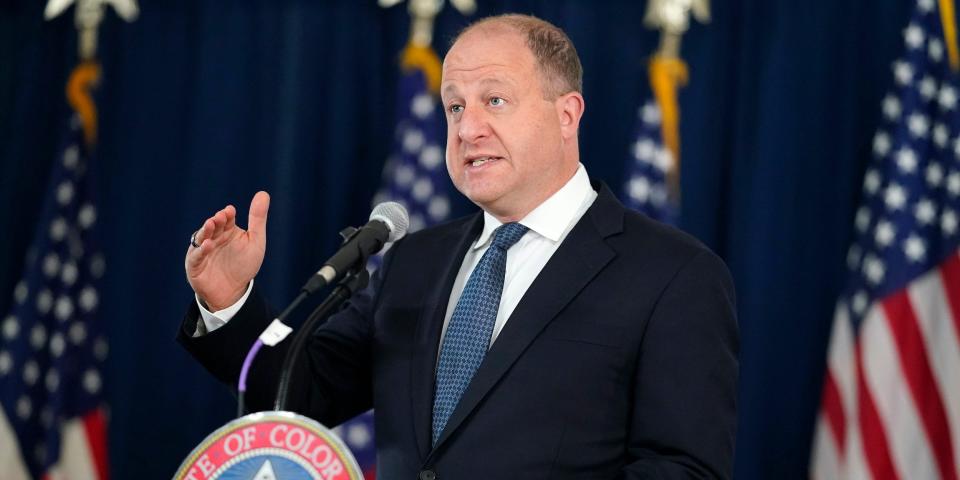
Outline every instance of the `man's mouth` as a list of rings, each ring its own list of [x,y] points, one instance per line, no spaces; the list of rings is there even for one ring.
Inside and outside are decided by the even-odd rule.
[[[503,157],[487,156],[482,157],[478,157],[466,160],[467,165],[474,167],[478,167],[491,162],[501,159]]]

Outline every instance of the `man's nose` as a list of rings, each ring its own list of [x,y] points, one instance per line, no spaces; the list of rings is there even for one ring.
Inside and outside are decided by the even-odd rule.
[[[475,106],[473,107],[467,107],[463,110],[459,124],[459,137],[463,142],[473,143],[489,135],[490,131],[489,124],[486,113],[481,107]]]

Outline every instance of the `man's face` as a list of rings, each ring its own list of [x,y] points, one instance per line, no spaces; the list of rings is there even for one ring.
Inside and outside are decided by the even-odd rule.
[[[543,83],[533,55],[520,34],[501,26],[481,26],[467,33],[454,44],[444,60],[441,93],[448,127],[446,162],[449,174],[457,189],[477,205],[502,219],[517,220],[547,198],[567,180],[563,160],[563,142],[556,102],[545,97]]]

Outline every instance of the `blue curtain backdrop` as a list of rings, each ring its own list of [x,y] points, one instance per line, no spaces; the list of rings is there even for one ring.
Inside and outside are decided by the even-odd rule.
[[[112,345],[105,385],[111,406],[110,453],[114,478],[169,478],[183,457],[208,433],[232,416],[234,399],[177,346],[172,338],[191,294],[181,267],[188,237],[207,215],[229,202],[238,206],[243,220],[252,194],[262,188],[273,194],[268,231],[268,253],[260,278],[274,304],[285,303],[314,268],[335,249],[338,229],[364,221],[391,142],[397,60],[409,28],[405,6],[382,10],[371,0],[318,0],[248,1],[142,0],[140,19],[126,25],[110,12],[101,30],[100,142],[93,168],[99,179],[100,227],[107,264],[101,307]],[[834,299],[842,280],[842,265],[882,95],[891,82],[890,62],[900,53],[909,0],[725,1],[713,1],[713,23],[693,26],[682,42],[692,81],[680,94],[682,148],[683,226],[717,251],[730,264],[738,289],[742,347],[736,474],[741,479],[804,478]],[[0,312],[8,311],[13,286],[19,278],[66,110],[62,86],[77,57],[72,12],[52,22],[42,22],[42,0],[0,0]],[[565,28],[577,45],[585,67],[586,114],[581,129],[582,158],[591,174],[620,189],[636,110],[648,92],[645,63],[658,38],[640,25],[646,2],[573,0],[511,1],[480,0],[480,15],[511,11],[537,14]],[[468,21],[449,6],[438,19],[435,46],[442,56],[451,35]],[[465,214],[474,207],[462,201],[456,210]]]

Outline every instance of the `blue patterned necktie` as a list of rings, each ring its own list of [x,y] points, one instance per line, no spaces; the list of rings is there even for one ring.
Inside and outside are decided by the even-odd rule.
[[[508,223],[496,228],[491,244],[472,273],[459,299],[449,322],[441,347],[436,377],[436,388],[433,406],[432,444],[435,445],[459,400],[487,352],[499,308],[505,273],[507,250],[527,232],[528,228],[517,223]]]

